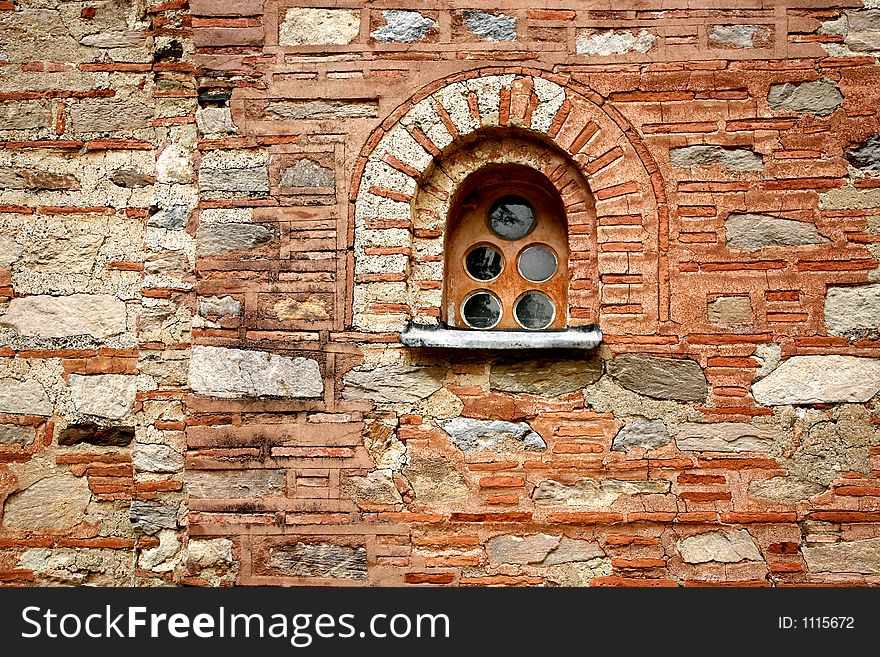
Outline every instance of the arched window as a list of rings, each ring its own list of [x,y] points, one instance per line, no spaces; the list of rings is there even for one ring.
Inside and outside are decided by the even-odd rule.
[[[554,186],[544,175],[529,167],[517,164],[503,164],[484,167],[467,177],[456,192],[450,211],[445,249],[446,271],[443,319],[448,327],[480,330],[559,330],[568,327],[569,246],[563,204]]]

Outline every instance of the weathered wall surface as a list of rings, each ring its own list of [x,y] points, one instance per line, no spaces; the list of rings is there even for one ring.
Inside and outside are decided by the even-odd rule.
[[[127,0],[91,2],[0,2],[0,227],[0,464],[0,497],[4,498],[0,542],[0,578],[4,583],[125,585],[158,584],[183,571],[186,512],[183,490],[185,399],[192,313],[188,296],[193,285],[194,239],[186,230],[198,203],[193,154],[197,138],[190,16],[183,2],[149,7]],[[215,561],[217,582],[231,563],[229,541],[192,543],[191,560]]]
[[[542,585],[877,584],[880,573],[880,337],[878,64],[880,9],[854,2],[733,2],[700,11],[683,2],[553,3],[537,8],[469,3],[299,3],[255,0],[172,2],[145,7],[119,2],[0,3],[0,293],[0,576],[3,582],[122,584]],[[542,148],[578,168],[595,202],[596,226],[571,220],[571,325],[599,323],[606,337],[597,353],[540,352],[512,355],[404,349],[397,334],[409,318],[431,324],[440,316],[445,208],[456,182],[483,161],[507,158],[503,145],[524,142],[513,157],[540,167],[563,192],[573,179]],[[469,151],[485,137],[496,147]]]

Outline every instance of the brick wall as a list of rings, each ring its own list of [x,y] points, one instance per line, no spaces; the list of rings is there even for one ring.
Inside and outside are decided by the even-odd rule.
[[[701,10],[681,2],[549,3],[539,8],[484,3],[197,1],[143,6],[128,2],[1,4],[0,167],[0,380],[0,576],[5,583],[450,585],[696,585],[877,584],[880,548],[880,392],[879,129],[876,116],[880,10],[855,3],[721,1]],[[600,324],[605,340],[596,352],[536,351],[521,354],[404,348],[398,336],[409,320],[436,324],[442,313],[443,243],[450,196],[466,175],[490,161],[519,161],[543,171],[558,188],[570,212],[570,325]]]

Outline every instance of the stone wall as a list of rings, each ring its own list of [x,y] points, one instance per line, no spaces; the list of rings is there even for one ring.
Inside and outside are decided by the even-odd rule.
[[[124,0],[92,2],[0,2],[0,141],[0,295],[0,496],[4,499],[0,541],[0,581],[11,584],[151,585],[184,580],[187,563],[198,562],[216,570],[207,579],[218,584],[232,568],[230,541],[190,542],[189,558],[184,550],[187,510],[183,487],[185,410],[193,310],[194,238],[187,230],[198,203],[195,168],[197,90],[194,77],[191,20],[185,2],[149,6]]]
[[[398,3],[177,0],[144,6],[131,0],[0,2],[0,539],[0,581],[7,584],[199,585],[763,585],[880,582],[880,262],[880,128],[876,114],[880,5],[786,0],[771,8],[746,0],[703,10],[670,0],[593,4]],[[595,223],[570,218],[570,324],[600,324],[605,343],[595,352],[537,351],[520,354],[404,348],[398,334],[409,319],[435,324],[442,314],[443,242],[449,195],[463,176],[490,159],[540,165],[563,193],[580,183],[595,201]]]

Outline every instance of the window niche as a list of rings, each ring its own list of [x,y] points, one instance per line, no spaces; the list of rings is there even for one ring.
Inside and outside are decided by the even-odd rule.
[[[439,297],[435,322],[411,321],[401,334],[401,342],[407,346],[492,349],[595,348],[602,340],[597,324],[598,308],[594,205],[589,190],[571,162],[540,143],[508,136],[478,141],[443,163],[442,174],[425,185],[433,203],[444,194],[443,212],[438,216],[435,209],[422,213],[416,196],[416,217],[435,216],[442,222],[442,247],[415,240],[415,253],[442,252],[442,277],[437,282]],[[440,191],[436,180],[442,180],[446,187]]]
[[[559,195],[543,174],[523,165],[507,164],[486,167],[472,174],[460,185],[450,212],[445,249],[445,300],[442,318],[448,327],[482,330],[503,329],[536,331],[565,329],[568,325],[567,287],[569,251],[565,215]]]

